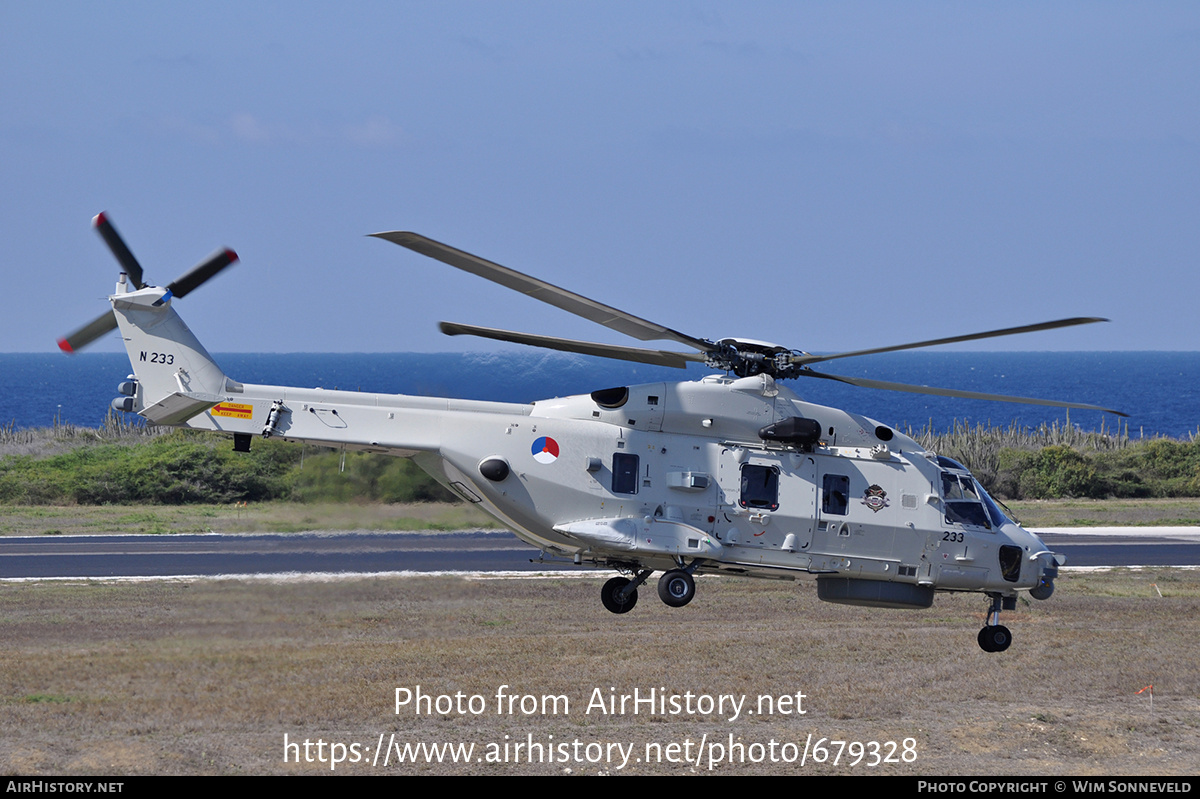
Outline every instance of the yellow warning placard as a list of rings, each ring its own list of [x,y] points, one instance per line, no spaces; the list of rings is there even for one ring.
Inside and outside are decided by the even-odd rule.
[[[222,402],[212,407],[210,411],[211,415],[229,417],[248,420],[252,418],[253,409],[253,405],[249,404],[242,404],[226,402]]]

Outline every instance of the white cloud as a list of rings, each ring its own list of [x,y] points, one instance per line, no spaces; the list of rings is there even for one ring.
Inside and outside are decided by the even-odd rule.
[[[271,134],[266,125],[251,114],[245,112],[234,115],[230,121],[230,125],[236,137],[243,140],[255,142],[266,142],[272,138]]]
[[[398,145],[402,137],[402,129],[384,117],[373,117],[360,124],[346,126],[343,131],[345,137],[350,143],[364,147],[389,147]]]
[[[369,148],[393,147],[400,143],[403,133],[402,128],[384,117],[372,117],[358,123],[348,123],[335,128],[317,123],[299,127],[284,123],[267,122],[252,113],[242,112],[234,115],[229,119],[228,128],[237,140],[258,144],[271,142],[303,146],[327,144],[341,145],[348,144],[354,147]]]

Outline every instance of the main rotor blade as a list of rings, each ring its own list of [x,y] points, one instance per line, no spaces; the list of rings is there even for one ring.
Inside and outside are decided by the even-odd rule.
[[[389,241],[527,295],[541,301],[640,340],[671,340],[705,352],[712,348],[712,343],[698,339],[649,321],[538,279],[412,232],[389,231],[369,235]]]
[[[517,343],[544,348],[682,369],[690,362],[705,362],[705,355],[698,353],[683,353],[587,342],[534,334],[530,334],[449,322],[441,322],[438,327],[445,335],[472,335],[501,341]]]
[[[1129,415],[1116,410],[1088,404],[1056,401],[1024,397],[957,390],[841,376],[804,369],[799,371],[800,375],[837,381],[856,386],[913,393],[960,398],[974,399],[1100,411],[1125,417]]]
[[[134,289],[139,289],[143,287],[143,272],[142,268],[119,234],[116,229],[108,219],[105,213],[101,212],[93,218],[93,225],[129,277]]]
[[[1027,333],[1085,324],[1110,321],[1108,319],[1093,317],[1077,317],[1036,324],[925,341],[878,348],[822,355],[812,355],[806,354],[793,356],[790,362],[796,365],[803,365],[836,359],[928,347],[945,344]]]
[[[68,353],[72,353],[119,326],[114,312],[111,309],[77,330],[58,340],[58,345],[61,350]]]
[[[175,281],[168,285],[168,289],[176,298],[182,298],[227,267],[238,260],[237,254],[230,249],[215,251],[209,258]]]

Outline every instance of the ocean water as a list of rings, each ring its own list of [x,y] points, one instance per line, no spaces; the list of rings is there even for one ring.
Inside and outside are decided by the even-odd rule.
[[[1200,428],[1200,352],[901,352],[819,364],[818,370],[849,376],[994,393],[1083,402],[1121,410],[1129,415],[1129,434],[1187,436]],[[513,353],[217,354],[215,358],[230,377],[245,382],[520,402],[583,393],[611,386],[698,378],[711,371],[697,364],[686,371],[624,363],[564,353],[531,351]],[[75,356],[40,354],[0,354],[0,426],[13,423],[17,428],[51,426],[56,417],[62,422],[95,427],[103,419],[117,386],[131,370],[125,355],[82,353]],[[943,431],[957,420],[976,423],[1036,425],[1067,419],[1064,409],[947,398],[860,388],[823,380],[795,380],[788,385],[806,400],[854,411],[903,430],[931,424]],[[1113,427],[1118,417],[1087,411],[1070,411],[1070,423],[1086,430]]]

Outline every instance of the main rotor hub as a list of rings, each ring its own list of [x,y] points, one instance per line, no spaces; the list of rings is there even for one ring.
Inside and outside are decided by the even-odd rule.
[[[726,338],[717,342],[714,349],[707,353],[707,366],[733,372],[737,377],[748,377],[760,374],[766,374],[778,379],[784,379],[796,376],[799,368],[792,363],[793,351],[780,345],[756,340]]]

